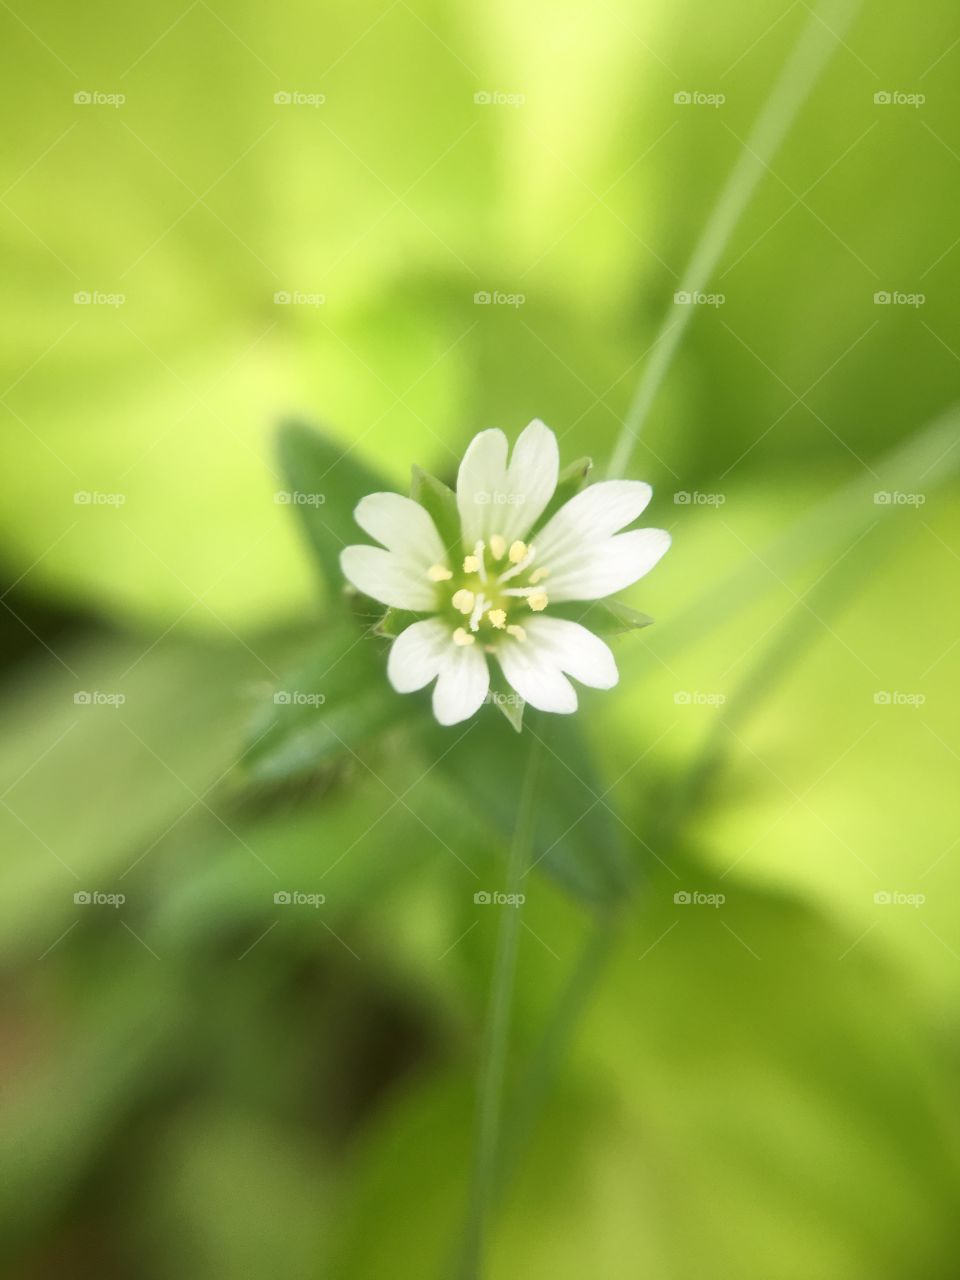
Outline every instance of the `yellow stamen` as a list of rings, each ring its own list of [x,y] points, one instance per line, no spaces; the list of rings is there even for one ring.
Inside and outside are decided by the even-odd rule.
[[[479,557],[475,555],[467,555],[463,562],[463,572],[471,574],[479,572],[480,562]]]
[[[511,625],[506,628],[507,633],[522,642],[526,639],[526,631],[522,626],[516,625]]]
[[[549,569],[545,568],[539,568],[532,573],[529,578],[530,585],[534,585],[546,578],[549,574]]]
[[[490,537],[489,547],[495,560],[501,560],[506,552],[507,548],[506,539],[501,535],[495,534]]]
[[[462,614],[467,615],[471,613],[474,607],[475,598],[474,593],[464,588],[457,591],[452,598],[452,605]]]
[[[512,543],[509,550],[509,558],[512,563],[517,564],[521,562],[528,554],[528,549],[526,544],[522,540],[517,540]]]
[[[487,616],[494,627],[498,629],[504,629],[506,622],[507,614],[504,609],[493,609],[488,612]]]
[[[432,566],[428,571],[428,576],[431,581],[438,582],[445,581],[451,579],[453,575],[451,570],[445,566],[439,563]]]
[[[475,637],[471,634],[461,627],[456,629],[453,634],[453,641],[455,645],[463,647],[475,644]]]
[[[535,612],[543,611],[547,606],[549,602],[549,598],[546,592],[533,592],[528,598],[527,596],[527,602],[530,608]]]

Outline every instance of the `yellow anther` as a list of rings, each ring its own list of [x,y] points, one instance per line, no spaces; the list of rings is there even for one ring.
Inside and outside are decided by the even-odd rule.
[[[478,573],[480,566],[480,560],[478,556],[474,555],[467,555],[463,562],[463,571],[469,574]]]
[[[521,562],[528,554],[528,547],[522,540],[516,540],[511,545],[509,551],[509,558],[512,563],[517,564]]]
[[[474,593],[467,589],[463,588],[455,593],[452,598],[452,605],[462,614],[467,615],[471,613],[474,607],[475,600]]]
[[[527,598],[527,602],[530,608],[535,612],[543,611],[547,606],[549,602],[549,598],[546,592],[533,592]]]
[[[511,625],[506,628],[507,633],[522,642],[526,639],[526,631],[522,626],[516,625]]]
[[[462,647],[473,645],[475,642],[475,637],[461,627],[455,630],[453,634],[453,641],[455,645]]]
[[[494,627],[498,629],[504,629],[506,622],[507,614],[504,609],[493,609],[488,612],[487,616]]]
[[[501,535],[495,534],[490,537],[489,546],[494,559],[498,560],[502,559],[506,552],[507,548],[506,539]]]
[[[428,571],[428,576],[431,581],[436,582],[445,581],[451,579],[453,575],[451,570],[442,564],[434,564]]]
[[[532,573],[529,578],[530,585],[534,585],[543,580],[549,575],[549,570],[546,568],[539,568]]]

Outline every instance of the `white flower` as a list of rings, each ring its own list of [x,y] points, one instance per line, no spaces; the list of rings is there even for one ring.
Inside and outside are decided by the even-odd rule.
[[[392,642],[387,676],[398,693],[411,693],[436,680],[432,706],[438,722],[449,726],[471,717],[485,700],[490,687],[488,656],[495,658],[509,684],[529,705],[546,712],[571,713],[577,709],[577,695],[567,676],[593,688],[612,688],[619,678],[610,648],[582,624],[550,615],[550,607],[565,602],[598,600],[630,586],[654,566],[670,546],[670,534],[660,529],[621,530],[635,521],[650,501],[651,487],[643,482],[624,480],[599,482],[580,491],[537,528],[558,484],[559,454],[556,436],[544,423],[535,420],[522,432],[508,461],[508,442],[502,430],[484,430],[472,440],[460,465],[456,494],[462,543],[448,551],[430,514],[415,500],[392,493],[369,494],[354,509],[358,525],[382,546],[350,545],[340,555],[344,574],[358,590],[390,607],[433,616],[412,623]]]

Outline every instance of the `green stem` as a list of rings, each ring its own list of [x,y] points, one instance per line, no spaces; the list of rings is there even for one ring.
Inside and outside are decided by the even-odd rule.
[[[811,11],[806,27],[792,51],[760,113],[717,200],[678,284],[681,291],[692,294],[704,291],[755,190],[792,125],[860,5],[860,0],[842,0],[821,5],[822,13]],[[608,474],[616,477],[625,475],[635,444],[685,331],[697,310],[693,305],[669,308],[653,345],[654,354],[643,371],[613,451]]]
[[[519,941],[520,907],[505,905],[501,909],[487,1021],[480,1066],[476,1133],[470,1195],[459,1272],[460,1280],[479,1280],[482,1273],[490,1213],[498,1172],[503,1093],[512,1002]],[[506,894],[519,894],[525,869],[530,857],[534,822],[534,807],[541,752],[538,740],[533,736],[508,860]]]
[[[509,1135],[501,1162],[500,1191],[504,1190],[515,1174],[523,1153],[527,1148],[575,1036],[581,1020],[619,938],[619,914],[612,910],[600,910],[592,924],[575,966],[560,993],[552,1013],[521,1080],[511,1112]]]

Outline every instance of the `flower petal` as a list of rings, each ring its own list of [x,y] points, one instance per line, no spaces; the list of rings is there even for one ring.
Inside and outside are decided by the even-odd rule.
[[[365,496],[355,508],[354,518],[363,530],[389,550],[427,568],[446,559],[444,546],[430,515],[420,504],[409,498],[389,491]]]
[[[457,479],[457,500],[465,547],[472,548],[478,539],[487,536],[493,494],[505,491],[508,444],[506,436],[497,428],[478,433],[470,443],[461,462]]]
[[[428,580],[420,565],[390,551],[367,545],[348,546],[341,552],[340,563],[344,575],[359,591],[390,607],[419,611],[434,610],[437,605],[435,584]]]
[[[583,684],[594,688],[609,689],[618,683],[619,676],[613,654],[605,642],[583,625],[567,620],[544,616],[531,619],[524,624],[526,635],[525,645],[533,648],[539,659],[558,668]]]
[[[410,693],[423,688],[439,675],[446,654],[453,644],[450,628],[434,618],[413,623],[396,638],[391,647],[388,659],[387,674],[394,689],[400,693]]]
[[[560,508],[535,539],[538,563],[553,565],[573,549],[587,542],[603,541],[636,520],[650,502],[652,488],[644,482],[625,480],[613,480],[591,485],[572,498]]]
[[[554,432],[539,420],[533,420],[518,437],[508,464],[508,443],[503,432],[496,429],[480,432],[468,447],[458,474],[457,497],[465,546],[471,548],[478,539],[488,540],[492,534],[499,534],[509,543],[524,536],[542,513],[556,489],[559,473],[559,449]]]
[[[617,535],[599,543],[587,544],[568,554],[558,566],[551,566],[551,575],[545,584],[551,602],[600,599],[628,587],[651,570],[671,545],[670,533],[657,529],[640,529]]]
[[[533,707],[546,712],[568,714],[577,710],[577,694],[570,682],[557,666],[543,656],[530,641],[519,641],[511,639],[501,642],[497,649],[497,656],[506,679],[521,697]]]
[[[489,673],[486,659],[480,645],[457,646],[452,643],[443,658],[440,673],[433,694],[433,708],[435,717],[441,725],[449,726],[470,718],[483,703],[489,689]]]
[[[506,504],[491,513],[490,533],[499,532],[508,543],[523,537],[540,517],[556,490],[559,474],[559,449],[555,433],[540,420],[534,420],[521,433],[514,447],[506,477]]]

